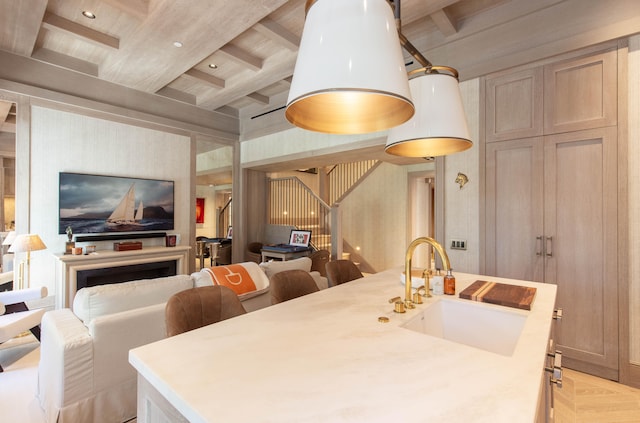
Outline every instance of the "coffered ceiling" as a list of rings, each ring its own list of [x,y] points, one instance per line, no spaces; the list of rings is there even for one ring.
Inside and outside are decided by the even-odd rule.
[[[210,111],[218,111],[235,116],[259,114],[283,106],[293,71],[305,16],[305,0],[79,0],[0,1],[0,49],[147,93],[157,94]],[[467,17],[482,13],[509,0],[403,0],[402,5],[403,24],[408,29],[414,26],[416,31],[439,32],[445,37],[455,34],[458,27]],[[93,19],[84,16],[83,12],[93,12]]]

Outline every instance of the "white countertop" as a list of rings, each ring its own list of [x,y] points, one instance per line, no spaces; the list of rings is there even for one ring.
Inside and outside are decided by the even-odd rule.
[[[404,286],[398,281],[402,268],[384,272],[131,350],[129,359],[134,368],[190,422],[376,422],[380,421],[411,422],[534,422],[556,295],[556,286],[456,273],[456,293],[478,279],[537,287],[537,293],[531,312],[491,305],[528,316],[512,356],[504,356],[398,327],[432,302],[452,296],[436,296],[404,314],[394,313],[390,298],[404,295]],[[378,316],[389,316],[390,323],[378,323]]]

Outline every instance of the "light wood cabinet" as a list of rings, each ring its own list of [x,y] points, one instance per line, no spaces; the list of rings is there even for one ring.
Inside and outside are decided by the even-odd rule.
[[[618,376],[618,297],[617,258],[618,209],[616,89],[615,52],[606,52],[589,57],[544,66],[543,125],[529,132],[523,127],[512,133],[531,133],[537,136],[501,140],[502,135],[491,129],[492,123],[501,120],[494,113],[508,108],[533,111],[530,100],[540,94],[531,93],[521,100],[524,104],[517,106],[518,98],[506,99],[504,105],[492,104],[493,100],[486,100],[485,191],[485,272],[490,275],[558,284],[557,305],[564,310],[564,319],[557,325],[556,336],[557,348],[562,351],[566,367],[616,380]],[[509,75],[499,75],[497,81],[487,77],[486,86],[487,96],[500,100],[495,87],[509,82]],[[518,79],[524,72],[517,72]]]
[[[543,209],[543,137],[537,137],[518,140],[498,142],[487,144],[485,165],[486,179],[486,190],[485,213],[486,218],[485,239],[485,273],[496,276],[544,282],[544,258],[541,254],[542,241],[538,238],[544,234]]]
[[[542,67],[533,68],[514,73],[487,79],[486,84],[486,142],[490,142],[543,135],[543,72]]]
[[[544,66],[544,134],[550,134],[617,125],[617,50],[612,50],[603,53]]]

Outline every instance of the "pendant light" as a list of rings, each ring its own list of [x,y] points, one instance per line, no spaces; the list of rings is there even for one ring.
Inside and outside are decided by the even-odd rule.
[[[313,131],[336,134],[357,134],[384,130],[407,121],[414,113],[401,47],[392,9],[386,0],[308,0],[306,19],[290,90],[285,115],[288,121],[301,128]]]
[[[409,157],[426,157],[446,155],[466,150],[472,146],[459,88],[457,71],[451,67],[443,66],[430,66],[409,72],[410,79],[409,83],[416,110],[415,115],[407,122],[389,130],[385,152],[395,155]]]

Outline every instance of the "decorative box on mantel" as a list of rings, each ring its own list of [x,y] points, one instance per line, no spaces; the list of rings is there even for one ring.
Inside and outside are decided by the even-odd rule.
[[[120,251],[141,250],[142,248],[142,242],[138,241],[131,241],[127,242],[116,242],[113,244],[114,248],[114,251]]]
[[[132,266],[149,263],[155,263],[169,261],[175,261],[176,267],[176,274],[187,274],[189,269],[189,254],[190,246],[163,247],[154,246],[138,250],[117,251],[109,250],[98,250],[91,254],[85,255],[75,255],[55,254],[56,262],[56,295],[55,300],[57,309],[71,307],[77,290],[78,272],[89,270],[104,269],[126,266]]]

